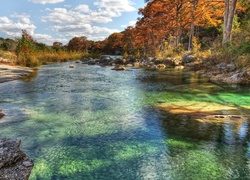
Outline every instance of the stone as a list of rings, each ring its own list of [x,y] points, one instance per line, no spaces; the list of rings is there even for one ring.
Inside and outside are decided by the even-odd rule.
[[[226,70],[232,71],[236,69],[235,65],[233,64],[227,64],[226,68],[228,69]]]
[[[114,70],[125,70],[126,68],[122,65],[115,65],[115,67],[111,69]]]
[[[115,64],[119,64],[122,65],[126,64],[126,60],[121,58],[116,58],[114,61]]]
[[[184,66],[180,65],[179,66],[175,66],[175,68],[173,69],[180,70],[181,70],[185,68]]]
[[[243,117],[236,115],[232,115],[229,117],[237,119],[241,119]]]
[[[218,70],[219,69],[226,69],[227,68],[227,64],[224,62],[223,62],[217,65]]]
[[[133,67],[133,65],[131,64],[127,64],[126,67]]]
[[[29,161],[24,161],[23,164],[25,167],[32,167],[34,165],[33,162]]]
[[[5,116],[5,115],[1,109],[0,110],[0,119]]]
[[[225,118],[225,116],[223,115],[216,115],[213,117],[218,118]]]
[[[95,60],[90,60],[86,63],[89,65],[95,65],[96,64]]]
[[[0,179],[3,180],[27,180],[29,177],[31,173],[32,169],[34,165],[32,160],[20,149],[21,140],[15,139],[4,138],[0,139],[0,152],[1,150],[0,157]]]
[[[159,64],[157,65],[156,66],[156,67],[162,69],[166,68],[166,65],[164,64]]]
[[[183,55],[182,60],[183,63],[191,63],[196,61],[198,59],[191,53],[187,53]]]
[[[140,67],[140,62],[137,62],[133,63],[133,66],[136,67]]]
[[[82,63],[82,61],[80,60],[78,60],[74,63]]]

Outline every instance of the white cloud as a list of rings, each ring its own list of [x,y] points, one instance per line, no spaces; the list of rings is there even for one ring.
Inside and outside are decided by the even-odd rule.
[[[111,34],[115,32],[119,32],[119,30],[117,29],[111,29],[103,27],[93,26],[90,24],[81,24],[77,25],[59,26],[54,26],[54,30],[61,33],[65,33],[65,37],[66,36],[70,38],[77,36],[81,36],[83,35],[87,37],[89,39],[94,40],[93,37],[98,40],[102,40],[109,36]]]
[[[53,45],[54,42],[60,42],[64,44],[67,44],[68,43],[68,39],[64,38],[66,37],[58,38],[54,38],[50,35],[46,34],[34,34],[33,37],[37,42],[43,43],[49,45]]]
[[[65,8],[54,8],[53,10],[49,9],[46,10],[49,11],[48,15],[44,17],[42,17],[42,21],[45,22],[50,22],[57,25],[61,24],[70,25],[74,24],[75,25],[80,24],[99,23],[104,23],[111,22],[112,20],[112,16],[114,16],[116,15],[106,11],[93,11],[88,9],[88,13],[85,13],[87,9],[86,10],[86,6],[84,10],[81,9],[82,5],[80,5],[73,9],[68,10]]]
[[[123,25],[120,26],[123,28],[127,28],[129,26],[135,26],[137,21],[129,21],[129,24]]]
[[[122,12],[129,12],[137,10],[132,6],[132,2],[129,0],[121,0],[123,1],[119,0],[99,0],[94,3],[94,5],[95,5],[101,9],[104,9],[110,12],[114,12],[119,16],[120,16]]]
[[[0,17],[0,23],[7,24],[11,24],[12,23],[10,19],[8,17],[4,16],[5,17]]]
[[[34,3],[45,4],[56,4],[54,3],[64,2],[64,0],[28,0]]]
[[[75,8],[75,10],[83,13],[87,13],[90,12],[89,6],[84,4],[82,5],[80,5]]]
[[[67,10],[67,7],[63,8],[46,9],[47,12],[48,10],[48,15],[41,18],[43,22],[48,22],[52,23],[56,25],[62,24],[69,25],[78,24],[101,23],[105,23],[112,22],[112,18],[121,16],[122,11],[123,12],[128,12],[136,10],[133,6],[132,8],[130,1],[126,0],[122,1],[116,0],[103,0],[93,3],[97,6],[97,10],[91,10],[88,5],[82,4],[74,8],[68,8]]]
[[[31,18],[27,15],[23,14],[15,14],[10,17],[13,19],[11,19],[8,17],[0,17],[0,31],[4,33],[11,38],[20,37],[23,29],[27,30],[28,33],[32,35],[33,35],[36,28],[36,26],[32,24],[29,18]]]
[[[98,0],[93,3],[96,7],[95,9],[91,9],[87,4],[81,4],[76,7],[68,6],[64,6],[63,8],[45,9],[48,13],[47,15],[42,17],[42,21],[46,23],[53,23],[52,29],[59,33],[64,33],[64,35],[68,37],[81,36],[83,35],[88,37],[88,39],[102,40],[107,37],[111,34],[115,32],[120,32],[116,29],[111,29],[97,26],[96,24],[103,24],[108,23],[113,21],[113,18],[121,16],[125,12],[129,12],[137,10],[132,6],[131,0],[122,0],[124,1],[116,0]]]

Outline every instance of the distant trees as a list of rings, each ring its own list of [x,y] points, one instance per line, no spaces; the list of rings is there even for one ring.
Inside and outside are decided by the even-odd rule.
[[[12,39],[7,38],[7,39],[0,38],[0,49],[7,51],[15,51],[17,46],[17,41]]]
[[[52,47],[50,46],[44,45],[46,44],[36,42],[31,35],[28,34],[26,30],[23,30],[21,39],[18,42],[17,49],[16,47],[17,63],[20,65],[32,67],[42,64],[46,64],[48,63],[55,62],[66,61],[74,59],[81,59],[85,54],[81,52],[75,52],[80,49],[77,49],[72,52],[65,49],[60,42],[54,42]],[[83,45],[79,45],[82,43],[77,44],[82,48],[83,48]],[[71,46],[69,47],[73,47],[75,46]]]
[[[106,52],[104,53],[111,54],[121,54],[122,52],[123,42],[122,44],[122,39],[124,35],[122,33],[116,32],[118,33],[114,33],[109,36],[104,42],[104,49],[102,49]]]
[[[68,51],[84,52],[86,53],[88,52],[89,40],[88,42],[87,37],[83,36],[79,37],[75,37],[69,41],[68,45],[67,46]]]

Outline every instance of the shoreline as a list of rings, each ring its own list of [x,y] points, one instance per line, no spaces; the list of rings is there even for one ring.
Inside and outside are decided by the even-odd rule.
[[[0,64],[0,83],[8,82],[10,81],[19,80],[24,78],[30,75],[34,72],[34,70],[33,68],[18,66],[13,66],[4,64]]]
[[[208,78],[211,82],[216,83],[224,83],[230,85],[250,85],[250,72],[245,71],[245,72],[234,71],[228,72],[221,72],[217,70],[207,71],[203,69],[199,70],[195,72],[197,73],[203,77]]]
[[[209,79],[211,82],[216,83],[225,83],[231,85],[249,85],[250,83],[250,71],[240,72],[236,70],[227,72],[213,69],[209,71],[207,69],[201,68],[200,69],[195,71],[195,72],[204,77]],[[8,82],[11,81],[24,79],[24,78],[29,76],[36,71],[34,68],[25,67],[21,66],[11,65],[1,64],[0,62],[0,83]],[[194,70],[188,66],[183,66],[183,67],[179,69],[188,69],[192,71]],[[178,68],[179,66],[177,66],[172,68]]]

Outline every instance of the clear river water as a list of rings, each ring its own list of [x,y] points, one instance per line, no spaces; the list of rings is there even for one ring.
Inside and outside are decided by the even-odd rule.
[[[112,71],[110,67],[91,66],[80,64],[75,64],[76,68],[69,68],[70,63],[63,63],[44,66],[41,66],[34,76],[23,80],[8,82],[0,84],[0,107],[6,115],[0,121],[0,137],[18,138],[22,140],[21,148],[33,159],[35,164],[30,179],[35,180],[57,180],[61,179],[78,180],[84,179],[91,180],[170,180],[237,179],[250,179],[250,87],[231,86],[220,84],[214,84],[192,72],[181,71],[170,69],[158,71],[131,68],[125,71]]]

